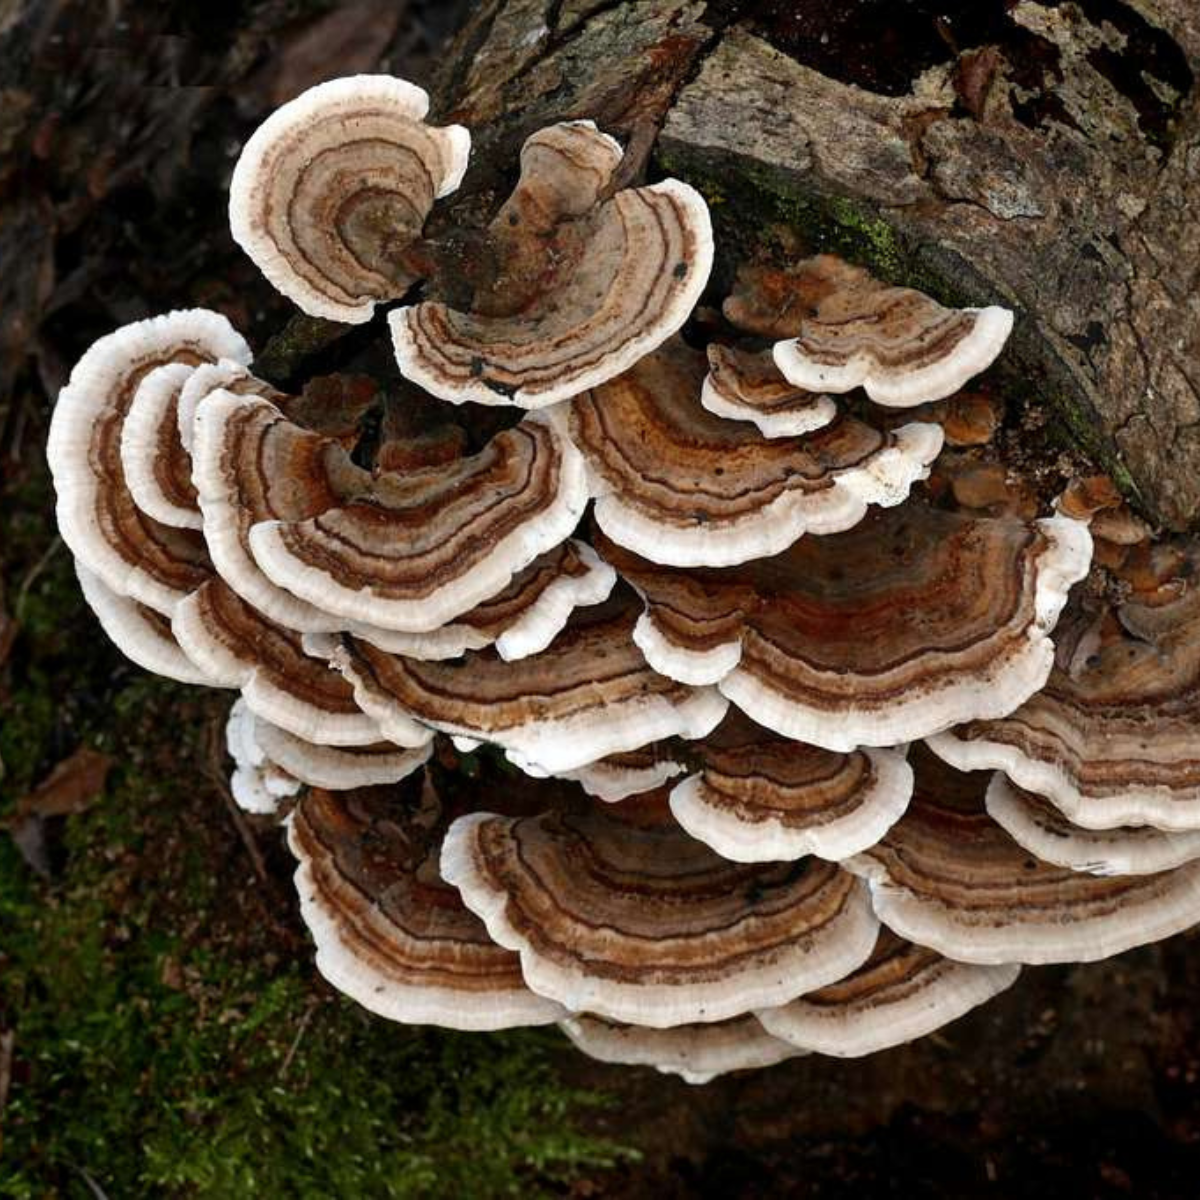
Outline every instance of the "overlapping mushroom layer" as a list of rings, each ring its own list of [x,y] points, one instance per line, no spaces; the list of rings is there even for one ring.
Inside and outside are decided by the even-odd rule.
[[[58,399],[49,448],[63,530],[88,600],[112,638],[134,660],[173,679],[239,690],[227,728],[236,801],[287,822],[301,904],[325,976],[368,1008],[394,1019],[479,1030],[556,1022],[588,1053],[701,1079],[806,1053],[865,1055],[939,1028],[1010,986],[1022,964],[1099,958],[1200,921],[1200,783],[1195,746],[1200,637],[1194,548],[1149,549],[1149,531],[1100,524],[1092,499],[1068,496],[1052,516],[985,451],[998,415],[988,396],[951,395],[1000,353],[1012,316],[999,308],[953,310],[828,257],[741,271],[722,324],[684,325],[707,283],[714,249],[706,206],[675,179],[640,187],[618,144],[585,120],[550,126],[525,141],[519,184],[485,228],[426,238],[433,202],[457,186],[466,164],[466,131],[426,125],[424,94],[399,80],[362,77],[321,85],[278,112],[249,142],[233,176],[233,231],[270,280],[307,311],[355,323],[423,278],[423,298],[389,315],[403,385],[366,390],[343,414],[318,391],[288,398],[249,372],[250,350],[222,316],[197,310],[136,323],[97,342]],[[1090,519],[1110,547],[1060,637],[1059,613],[1091,560]],[[489,421],[438,400],[542,410]],[[944,437],[965,451],[924,489]],[[368,404],[381,410],[360,438],[357,418]]]

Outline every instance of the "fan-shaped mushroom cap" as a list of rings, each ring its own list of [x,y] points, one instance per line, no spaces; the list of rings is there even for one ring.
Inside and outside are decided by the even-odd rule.
[[[601,606],[577,611],[563,631],[543,653],[507,664],[492,649],[469,653],[455,663],[423,662],[391,655],[357,639],[348,638],[335,661],[353,685],[356,702],[379,723],[385,737],[394,741],[393,728],[416,719],[437,729],[475,741],[490,741],[502,747],[511,761],[532,773],[554,775],[672,736],[695,738],[707,733],[721,720],[728,704],[712,689],[692,689],[656,675],[630,641],[636,607],[625,594]]]
[[[658,789],[687,769],[678,759],[678,748],[667,744],[654,744],[620,754],[612,755],[574,770],[561,772],[558,777],[578,782],[588,794],[609,803]]]
[[[747,1015],[719,1022],[680,1025],[666,1029],[654,1029],[611,1021],[581,1013],[561,1021],[560,1027],[579,1050],[597,1060],[609,1063],[650,1066],[662,1073],[677,1075],[690,1084],[704,1084],[727,1072],[767,1067],[803,1054],[802,1050],[768,1034],[755,1016]]]
[[[224,390],[240,395],[258,395],[277,403],[282,397],[275,389],[252,374],[246,366],[229,359],[224,359],[216,363],[204,363],[194,368],[179,393],[176,410],[180,443],[190,458],[193,446],[195,416],[201,402],[213,392]]]
[[[180,603],[171,626],[176,638],[188,657],[207,674],[214,685],[241,689],[252,712],[308,741],[325,745],[371,745],[382,738],[376,723],[356,706],[351,687],[323,661],[305,654],[299,634],[271,622],[219,580],[213,580]],[[403,729],[396,721],[389,739],[408,748],[423,745],[433,734],[410,721]]]
[[[912,504],[874,513],[849,533],[799,541],[782,556],[726,570],[682,572],[644,562],[604,541],[599,551],[642,595],[646,608],[633,636],[654,670],[692,684],[713,683],[759,725],[798,741],[839,751],[905,742],[984,712],[1007,714],[1042,686],[1053,663],[1050,635],[1071,585],[1087,572],[1091,542],[1085,525],[1060,516],[1030,523],[1007,518],[974,518]]]
[[[447,625],[427,633],[408,633],[378,629],[358,629],[359,635],[381,649],[419,660],[444,660],[493,645],[504,661],[514,661],[543,651],[566,624],[575,608],[604,602],[616,584],[616,574],[585,542],[569,540],[540,556],[516,575],[503,591]]]
[[[495,285],[478,290],[470,313],[431,300],[388,315],[400,372],[432,393],[449,401],[542,408],[617,376],[682,327],[705,286],[712,266],[713,238],[707,205],[697,191],[675,179],[602,197],[620,160],[619,148],[589,122],[569,122],[534,133],[522,149],[522,174],[518,187],[492,223],[490,237],[498,266]]]
[[[942,432],[936,425],[916,423],[886,434],[847,417],[801,439],[766,438],[753,426],[716,417],[700,406],[703,357],[677,341],[644,358],[627,373],[579,396],[555,413],[587,460],[598,526],[613,540],[654,561],[682,566],[724,566],[779,553],[806,533],[830,533],[849,528],[862,519],[870,505],[892,506],[902,502],[942,448]]]
[[[174,637],[169,619],[159,612],[113,591],[92,572],[76,559],[75,570],[85,598],[107,636],[128,659],[147,670],[178,682],[198,684],[212,684],[211,678],[187,657]]]
[[[806,391],[788,382],[779,370],[770,351],[752,352],[712,342],[707,348],[709,370],[702,387],[701,401],[705,409],[723,418],[753,422],[765,437],[791,437],[803,435],[827,425],[837,417],[838,407],[830,397]]]
[[[182,390],[195,368],[183,363],[170,363],[148,372],[136,389],[125,420],[120,441],[120,457],[127,485],[135,503],[143,512],[164,524],[182,528],[201,529],[202,521],[191,476],[191,460],[179,437],[178,402]]]
[[[1017,964],[981,965],[954,962],[929,949],[903,940],[884,928],[868,961],[846,978],[782,1006],[757,1013],[765,1030],[799,1048],[837,1057],[857,1057],[900,1045],[930,1033],[962,1016],[1013,985],[1021,970]]]
[[[1200,622],[1192,611],[1196,600],[1190,589],[1177,600],[1157,610],[1165,631],[1146,640],[1121,629],[1115,621],[1104,621],[1092,652],[1078,654],[1052,672],[1045,687],[1010,715],[996,720],[966,722],[929,740],[934,751],[960,769],[999,768],[1022,788],[1047,796],[1076,825],[1093,830],[1147,824],[1166,830],[1200,830],[1200,754],[1196,753],[1200,723]]]
[[[962,774],[916,748],[916,791],[907,813],[876,846],[843,864],[869,881],[874,909],[882,922],[898,934],[956,960],[984,964],[1094,961],[1171,935],[1200,922],[1200,861],[1156,874],[1102,878],[1037,861],[986,813],[983,794],[991,777],[985,773]]]
[[[409,1023],[426,1023],[467,1030],[488,1030],[550,1023],[566,1015],[558,1005],[531,992],[524,984],[517,955],[492,943],[481,923],[438,876],[437,860],[444,824],[436,799],[427,792],[419,806],[394,789],[366,789],[348,793],[309,792],[295,809],[289,824],[289,845],[299,861],[295,879],[303,917],[317,945],[317,969],[335,987],[380,1016]]]
[[[988,814],[1021,846],[1045,862],[1096,875],[1142,875],[1168,870],[1200,857],[1200,830],[1166,832],[1147,826],[1088,830],[1073,825],[1050,801],[1013,784],[1002,772],[996,771],[987,789],[986,800]]]
[[[193,532],[163,525],[139,509],[127,486],[120,451],[124,422],[141,380],[157,368],[176,361],[190,366],[224,357],[248,363],[250,349],[224,317],[206,310],[182,310],[128,325],[96,341],[77,363],[57,400],[46,450],[57,493],[57,519],[62,536],[76,558],[112,591],[169,615],[181,598],[210,576],[202,540]]]
[[[684,829],[725,858],[740,862],[765,862],[796,859],[809,854],[838,861],[872,846],[903,814],[913,790],[912,772],[900,751],[869,749],[838,753],[782,738],[739,716],[728,718],[715,733],[691,748],[702,767],[672,789],[670,800],[671,811]]]
[[[274,112],[249,138],[236,164],[230,184],[229,216],[232,235],[276,288],[310,315],[357,324],[370,319],[376,302],[401,297],[414,280],[404,267],[400,253],[420,234],[435,199],[456,190],[466,169],[470,146],[469,131],[459,126],[437,128],[424,124],[429,98],[421,88],[389,75],[358,75],[318,84]]]
[[[1013,328],[1013,313],[1001,307],[949,309],[914,289],[890,286],[872,277],[867,271],[827,254],[802,262],[786,274],[795,298],[795,333],[774,347],[775,362],[793,385],[815,392],[844,393],[861,386],[875,403],[895,407],[909,407],[947,397],[996,360]]]
[[[536,991],[571,1009],[653,1028],[722,1020],[787,1000],[843,976],[867,958],[878,931],[863,890],[836,866],[813,859],[784,866],[741,866],[729,863],[683,833],[674,822],[628,815],[629,804],[644,816],[643,800],[616,806],[595,805],[579,813],[557,811],[523,819],[478,812],[455,820],[445,838],[441,860],[442,877],[458,887],[468,908],[480,915],[495,941],[520,953],[525,980]]]
[[[232,706],[225,726],[226,746],[236,766],[230,777],[231,794],[238,806],[247,812],[263,816],[276,815],[283,800],[298,794],[302,783],[270,760],[257,741],[254,714],[240,697]]]
[[[213,561],[234,589],[276,621],[312,633],[361,624],[418,633],[436,630],[506,588],[515,574],[570,536],[588,500],[582,463],[576,449],[536,415],[494,437],[482,452],[449,465],[373,476],[354,465],[338,441],[299,428],[266,399],[216,391],[198,409],[195,428],[195,474]]]

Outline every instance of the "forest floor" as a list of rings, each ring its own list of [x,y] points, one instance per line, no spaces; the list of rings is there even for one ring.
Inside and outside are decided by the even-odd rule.
[[[1010,992],[937,1036],[860,1062],[804,1059],[696,1089],[646,1070],[607,1067],[581,1058],[553,1031],[489,1037],[394,1027],[340,998],[317,976],[291,888],[291,861],[277,828],[238,813],[228,793],[221,731],[229,698],[158,681],[130,665],[109,645],[85,606],[57,531],[43,449],[51,402],[73,361],[93,338],[124,321],[189,303],[220,307],[261,347],[287,310],[228,239],[223,197],[237,145],[272,106],[328,73],[383,67],[421,79],[464,4],[285,1],[207,6],[207,22],[228,17],[228,39],[193,26],[194,5],[160,4],[150,16],[113,0],[99,32],[83,0],[0,5],[0,198],[0,1136],[2,1197],[552,1195],[591,1197],[968,1196],[1193,1197],[1200,1172],[1200,950],[1185,937],[1098,965],[1029,970]]]

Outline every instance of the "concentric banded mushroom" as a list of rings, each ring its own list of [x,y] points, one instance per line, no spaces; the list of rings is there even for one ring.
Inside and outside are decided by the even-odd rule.
[[[1045,862],[1096,875],[1139,875],[1168,870],[1200,857],[1200,830],[1167,832],[1146,826],[1089,830],[1072,825],[1049,800],[1014,785],[1002,772],[995,772],[987,789],[986,800],[987,813],[1022,847]]]
[[[1010,715],[997,720],[965,722],[929,741],[942,758],[962,769],[1000,768],[1019,786],[1046,796],[1076,825],[1093,830],[1147,824],[1166,830],[1200,830],[1200,754],[1197,750],[1197,731],[1200,727],[1200,621],[1194,612],[1195,596],[1189,585],[1173,600],[1154,611],[1160,629],[1140,638],[1111,620],[1102,621],[1086,649],[1052,672],[1045,687]],[[1122,619],[1133,621],[1134,607],[1126,606]]]
[[[839,978],[866,960],[878,930],[861,886],[835,866],[814,859],[784,866],[740,866],[726,862],[692,839],[644,800],[618,805],[595,805],[576,813],[557,811],[521,819],[480,812],[458,818],[445,837],[440,869],[499,944],[520,952],[524,978],[533,989],[571,1009],[653,1028],[722,1020],[787,1000]]]
[[[373,720],[356,706],[351,687],[323,661],[304,653],[300,634],[272,623],[218,579],[195,591],[178,606],[171,628],[188,658],[204,671],[213,685],[240,689],[251,711],[309,742],[326,745],[368,745],[380,741],[380,731]],[[410,721],[404,728],[396,721],[388,737],[397,744],[409,747],[423,745],[433,734]]]
[[[912,792],[912,773],[900,751],[871,749],[837,753],[781,738],[738,716],[728,718],[716,732],[691,748],[702,768],[671,790],[670,809],[683,828],[725,858],[738,862],[765,862],[796,859],[809,854],[838,861],[873,845],[903,814]]]
[[[504,661],[514,661],[543,651],[566,624],[575,608],[604,602],[616,584],[616,574],[585,542],[570,540],[550,550],[514,576],[510,584],[498,594],[442,628],[425,633],[407,633],[377,629],[359,629],[359,635],[381,649],[420,660],[444,660],[493,645]]]
[[[621,158],[618,145],[587,121],[554,125],[529,137],[521,153],[521,182],[489,227],[489,245],[494,261],[493,279],[476,289],[471,311],[464,313],[436,300],[397,310],[388,316],[400,372],[433,394],[451,401],[542,408],[618,376],[682,326],[707,282],[712,263],[713,239],[707,205],[694,189],[674,179],[605,196]]]
[[[985,812],[984,791],[991,777],[985,773],[960,774],[927,753],[915,754],[916,788],[908,811],[877,845],[844,865],[870,882],[873,907],[883,923],[899,935],[958,961],[985,964],[1094,961],[1171,935],[1200,922],[1200,862],[1194,861],[1170,871],[1137,876],[1099,877],[1040,862],[1019,845]]]
[[[642,595],[646,608],[633,637],[655,671],[694,685],[717,683],[722,692],[757,723],[793,739],[839,751],[905,742],[983,713],[1008,714],[1042,686],[1051,668],[1054,650],[1049,637],[1071,585],[1087,572],[1091,542],[1085,525],[1060,516],[1030,523],[1013,519],[972,518],[913,504],[876,512],[849,533],[802,540],[778,557],[721,571],[683,571],[659,567],[601,541],[599,551]]]
[[[256,718],[243,699],[239,698],[231,707],[225,726],[226,747],[235,764],[230,780],[231,793],[237,805],[247,812],[262,816],[276,815],[284,801],[296,795],[301,789],[301,782],[272,761],[257,741]]]
[[[559,1025],[577,1048],[594,1059],[609,1063],[650,1066],[662,1073],[677,1075],[689,1084],[704,1084],[727,1072],[770,1066],[805,1053],[796,1047],[767,1033],[756,1017],[748,1015],[718,1022],[681,1025],[666,1029],[654,1029],[615,1022],[582,1013],[564,1020]]]
[[[753,322],[753,302],[746,302],[744,291],[755,288],[774,294],[771,324],[776,336],[786,337],[773,350],[776,364],[789,383],[812,392],[844,393],[861,386],[878,405],[909,407],[949,396],[996,359],[1013,328],[1013,313],[1001,307],[948,309],[914,289],[893,287],[873,278],[867,271],[825,254],[770,277],[763,271],[743,273],[743,293],[726,305],[732,319]],[[788,302],[780,304],[780,291]]]
[[[901,504],[941,449],[942,433],[937,425],[914,423],[887,435],[847,417],[801,439],[767,438],[748,423],[727,421],[706,411],[700,402],[705,360],[677,340],[646,357],[625,374],[578,396],[555,414],[587,461],[597,523],[611,539],[654,561],[682,566],[724,566],[779,553],[806,533],[826,534],[850,528],[863,518],[869,506]]]
[[[667,737],[696,738],[708,733],[721,719],[728,705],[714,690],[688,688],[650,671],[630,639],[637,607],[626,592],[603,605],[577,611],[561,634],[539,655],[506,664],[493,650],[473,652],[454,662],[423,662],[391,655],[355,638],[347,638],[335,661],[353,684],[356,703],[379,723],[385,737],[393,740],[414,718],[434,728],[475,741],[489,741],[501,746],[512,761],[533,773],[557,775]]]
[[[855,1057],[869,1054],[922,1037],[950,1023],[1007,989],[1016,981],[1021,968],[1016,965],[972,965],[952,961],[927,948],[904,941],[885,928],[867,962],[844,979],[777,1008],[762,1010],[757,1015],[767,1032],[800,1048],[838,1057]]]
[[[440,881],[437,858],[445,823],[437,799],[427,787],[420,803],[407,793],[390,787],[335,794],[314,789],[296,807],[289,823],[289,845],[299,861],[295,879],[303,917],[317,945],[317,968],[331,984],[373,1012],[393,1020],[471,1030],[488,1030],[550,1023],[567,1015],[558,1005],[532,993],[523,983],[518,956],[493,944],[481,922],[463,906],[456,891]]]
[[[402,297],[414,280],[403,261],[403,251],[420,235],[434,200],[457,189],[467,165],[471,137],[460,125],[437,128],[424,124],[429,98],[421,88],[394,77],[360,75],[321,83],[275,111],[248,140],[237,162],[230,185],[229,215],[232,234],[269,281],[308,314],[354,324],[370,320],[376,302]]]
[[[701,391],[701,401],[705,409],[723,418],[753,422],[765,437],[791,437],[803,435],[827,425],[837,417],[837,405],[830,397],[797,388],[783,377],[769,351],[751,352],[731,346],[712,343],[707,347],[708,369]]]
[[[609,756],[574,770],[561,772],[558,777],[577,781],[588,794],[606,802],[612,803],[658,789],[670,780],[688,770],[680,760],[680,748],[677,743],[667,742],[648,745],[635,750]]]
[[[224,316],[201,309],[179,311],[127,325],[98,340],[80,359],[56,402],[46,451],[57,494],[57,517],[62,537],[77,559],[113,592],[170,616],[179,600],[211,575],[203,542],[194,531],[173,528],[151,518],[138,507],[127,485],[120,455],[123,429],[132,400],[144,378],[157,368],[174,362],[190,366],[223,358],[248,363],[251,351]]]

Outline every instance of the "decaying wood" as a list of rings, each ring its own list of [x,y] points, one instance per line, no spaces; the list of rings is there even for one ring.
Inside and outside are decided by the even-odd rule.
[[[440,93],[442,110],[476,129],[477,187],[462,203],[485,205],[510,172],[519,138],[546,120],[587,116],[626,138],[656,134],[657,167],[694,182],[711,199],[726,256],[746,252],[763,227],[780,220],[793,226],[801,246],[841,248],[892,279],[915,282],[956,303],[1006,302],[1019,312],[1012,384],[1051,402],[1144,511],[1173,528],[1195,524],[1200,512],[1200,96],[1194,82],[1200,59],[1200,8],[1191,0],[1077,0],[962,5],[964,27],[987,17],[987,41],[961,45],[948,21],[940,61],[914,61],[905,89],[869,89],[879,75],[854,39],[856,12],[830,1],[701,3],[684,0],[493,0],[481,6],[448,58]],[[892,25],[906,36],[929,18],[892,4]],[[804,37],[779,36],[781,9]],[[835,61],[839,38],[859,55]]]

